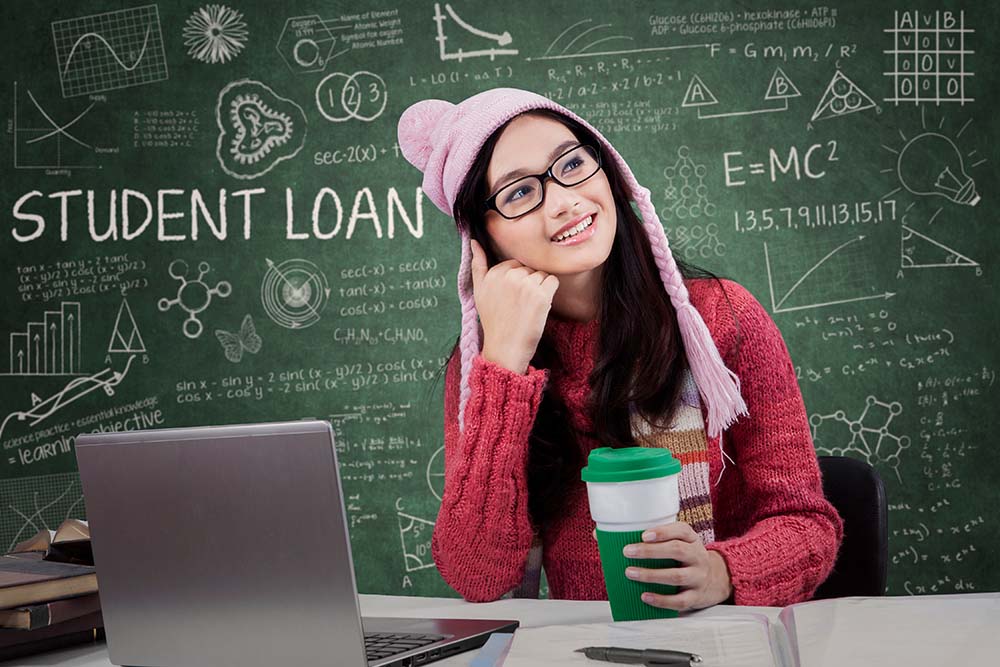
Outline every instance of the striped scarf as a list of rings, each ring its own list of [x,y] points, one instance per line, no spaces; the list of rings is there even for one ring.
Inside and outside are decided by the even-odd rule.
[[[685,369],[682,381],[680,400],[667,430],[653,431],[646,422],[633,412],[631,422],[632,434],[637,444],[646,447],[656,447],[668,449],[682,464],[679,480],[680,508],[678,520],[689,524],[700,535],[703,545],[715,541],[709,482],[708,445],[699,393],[690,370]]]
[[[658,447],[668,449],[682,464],[679,481],[680,508],[677,520],[690,524],[705,545],[715,540],[709,481],[708,443],[698,390],[690,370],[685,368],[682,380],[679,404],[675,410],[668,428],[664,430],[655,430],[633,410],[631,417],[631,430],[636,444],[645,447]],[[538,598],[542,561],[542,543],[540,537],[536,537],[529,554],[524,575],[520,584],[504,597],[523,598]]]

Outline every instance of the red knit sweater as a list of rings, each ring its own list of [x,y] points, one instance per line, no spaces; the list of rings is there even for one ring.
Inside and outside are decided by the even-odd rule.
[[[718,438],[708,440],[709,478],[717,541],[705,546],[720,553],[728,564],[736,604],[780,606],[808,599],[831,570],[842,536],[842,521],[825,499],[805,409],[791,360],[779,330],[761,305],[745,288],[731,281],[723,281],[732,309],[714,280],[700,279],[687,282],[692,304],[701,313],[727,366],[738,375],[749,412],[722,435],[726,453],[733,459],[717,484],[722,466]],[[448,364],[445,392],[445,489],[432,540],[432,555],[444,580],[470,602],[496,600],[521,581],[534,534],[528,511],[527,460],[529,436],[544,390],[557,392],[565,401],[573,424],[585,432],[592,422],[584,409],[597,341],[598,321],[582,323],[562,320],[550,315],[545,333],[555,345],[561,364],[551,370],[529,368],[524,376],[475,356],[470,376],[471,395],[466,408],[464,434],[459,435],[457,415],[460,377],[457,353]],[[576,482],[559,519],[541,527],[544,564],[551,597],[566,599],[607,599],[584,483]],[[584,437],[579,443],[585,453],[602,444]]]

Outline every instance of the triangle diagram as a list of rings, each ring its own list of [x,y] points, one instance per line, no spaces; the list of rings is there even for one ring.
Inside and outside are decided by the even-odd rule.
[[[852,113],[867,110],[876,106],[875,102],[845,75],[838,70],[832,79],[811,118],[809,122],[842,116]]]
[[[902,224],[901,231],[901,268],[927,268],[968,267],[979,266],[979,264],[949,247]]]
[[[784,99],[801,96],[800,92],[791,80],[787,76],[780,67],[776,67],[776,69],[769,84],[765,99],[769,100],[776,99]]]
[[[144,344],[127,302],[123,300],[117,316],[111,339],[109,343],[108,352],[125,353],[142,353],[146,352]]]
[[[434,562],[427,557],[430,553],[429,546],[434,523],[425,519],[397,511],[397,515],[406,571],[409,572],[434,567]]]
[[[697,107],[718,104],[718,102],[714,95],[703,82],[698,75],[693,75],[682,102],[682,107]]]

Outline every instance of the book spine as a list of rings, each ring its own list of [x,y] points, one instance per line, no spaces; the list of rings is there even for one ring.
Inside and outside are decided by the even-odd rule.
[[[75,598],[71,598],[28,607],[29,617],[29,623],[28,630],[34,630],[71,620],[100,610],[100,599],[96,593]]]
[[[8,659],[6,655],[8,650],[21,645],[36,644],[40,646],[44,643],[70,634],[87,633],[94,635],[95,629],[103,629],[103,619],[100,611],[35,630],[0,629],[0,660]]]

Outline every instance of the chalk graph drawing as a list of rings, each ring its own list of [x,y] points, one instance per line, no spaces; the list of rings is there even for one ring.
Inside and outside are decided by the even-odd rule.
[[[873,100],[842,72],[837,70],[812,115],[810,122],[840,117],[874,108],[881,111]]]
[[[509,45],[514,41],[508,30],[501,33],[487,31],[473,26],[462,19],[448,3],[443,4],[447,17],[442,11],[441,3],[434,3],[434,18],[437,28],[437,34],[435,38],[439,45],[439,59],[444,62],[454,60],[461,62],[465,59],[488,57],[492,62],[498,56],[517,55],[519,50],[510,48],[496,48]],[[456,39],[462,32],[475,38],[481,38],[487,43],[495,43],[498,47],[481,48],[473,50],[465,50],[461,48],[449,53],[446,45],[447,41]],[[456,28],[452,36],[446,36],[446,23],[449,19]]]
[[[83,376],[82,366],[81,341],[83,333],[80,302],[61,302],[58,310],[46,310],[37,321],[27,322],[21,331],[9,333],[9,369],[7,374],[18,376]]]
[[[407,572],[411,572],[435,567],[431,554],[431,538],[433,531],[434,522],[413,515],[402,511],[401,498],[396,501],[398,524],[404,565]]]
[[[907,435],[897,436],[889,430],[894,419],[902,413],[902,405],[898,402],[885,403],[872,396],[868,396],[860,415],[855,419],[849,419],[845,410],[838,410],[830,414],[813,414],[808,417],[817,453],[829,455],[861,457],[872,466],[886,464],[892,468],[898,480],[902,483],[899,468],[901,453],[910,446],[910,439]]]
[[[238,56],[246,44],[248,35],[247,25],[241,13],[225,5],[211,4],[198,9],[188,19],[183,30],[184,44],[189,47],[188,55],[197,60],[208,64],[224,63]]]
[[[591,35],[590,33],[612,27],[611,23],[589,26],[593,19],[583,19],[565,29],[550,43],[543,56],[534,58],[535,60],[556,59],[562,57],[573,57],[583,55],[595,55],[589,50],[597,45],[618,40],[634,41],[633,37],[626,35],[610,35],[606,36],[599,34]],[[608,46],[602,46],[600,55],[610,55],[606,50]],[[565,38],[565,44],[559,44]]]
[[[339,39],[336,32],[353,30],[353,21],[342,21],[322,19],[318,14],[288,18],[285,23],[275,48],[286,64],[293,73],[323,72],[330,61],[352,50],[350,43],[338,50]]]
[[[130,354],[123,370],[117,371],[110,366],[94,374],[77,377],[69,381],[58,391],[43,399],[33,392],[30,397],[31,407],[12,411],[0,422],[0,439],[12,419],[22,422],[29,422],[29,426],[33,427],[63,408],[69,405],[97,389],[102,389],[107,396],[113,396],[115,392],[114,388],[124,380],[127,375],[136,355]]]
[[[290,159],[297,155],[304,145],[307,122],[302,108],[293,101],[279,96],[268,86],[258,81],[243,79],[229,84],[219,92],[216,110],[216,119],[219,130],[216,153],[220,165],[228,175],[241,179],[253,179],[265,174],[282,161]]]
[[[742,116],[766,113],[783,112],[789,110],[788,99],[802,96],[800,92],[791,80],[780,67],[776,67],[764,95],[765,102],[780,101],[780,105],[768,106],[758,109],[726,112],[710,114],[703,113],[703,108],[718,105],[719,101],[705,83],[697,74],[693,74],[682,102],[681,106],[685,108],[697,108],[699,120]]]
[[[300,258],[287,260],[278,264],[268,258],[264,258],[268,267],[261,285],[261,300],[267,316],[277,324],[287,329],[298,330],[312,326],[320,320],[321,314],[329,300],[331,291],[324,273],[313,263]]]
[[[543,55],[525,58],[526,61],[537,61],[560,60],[639,54],[650,56],[657,52],[690,49],[712,49],[712,44],[687,44],[653,47],[644,47],[616,48],[612,43],[621,41],[634,42],[634,37],[627,35],[602,33],[603,29],[614,29],[611,23],[592,25],[593,19],[581,19],[563,30],[549,45]]]
[[[203,311],[211,304],[214,295],[224,299],[230,295],[232,288],[228,281],[221,281],[211,288],[203,281],[203,277],[211,270],[210,264],[203,261],[198,264],[198,277],[192,280],[188,278],[188,264],[183,260],[175,260],[167,267],[170,276],[181,283],[174,299],[161,298],[158,303],[158,309],[162,312],[166,312],[174,305],[178,305],[189,314],[181,328],[185,336],[192,339],[200,337],[204,327],[197,315]]]
[[[101,169],[100,165],[95,164],[93,139],[84,136],[75,126],[81,126],[97,102],[92,102],[85,108],[68,121],[58,121],[53,118],[54,114],[44,108],[30,89],[25,88],[26,97],[30,104],[26,104],[24,95],[19,96],[18,84],[15,80],[13,95],[13,165],[15,169]]]
[[[0,539],[8,552],[15,545],[42,530],[49,529],[53,530],[68,518],[85,519],[83,491],[77,472],[38,476],[13,478],[0,481]]]
[[[876,289],[865,284],[872,281],[870,261],[862,256],[861,249],[865,236],[857,236],[835,247],[802,273],[800,266],[811,261],[808,254],[816,254],[817,247],[800,247],[797,252],[781,252],[777,257],[784,262],[784,266],[773,266],[767,242],[763,243],[772,313],[796,311],[875,299],[888,299],[895,296],[894,292],[858,295],[859,292],[872,292]],[[781,294],[781,288],[791,285]],[[783,287],[775,290],[779,284]]]
[[[136,327],[128,349],[109,349],[109,352],[119,352],[128,355],[123,368],[118,371],[108,358],[107,367],[99,371],[92,373],[83,370],[81,340],[84,334],[80,302],[61,302],[59,311],[45,311],[42,322],[28,322],[24,331],[11,333],[9,337],[10,372],[1,375],[45,380],[54,377],[70,377],[61,388],[44,398],[39,396],[40,391],[30,391],[23,401],[30,404],[7,413],[0,422],[0,440],[12,421],[25,422],[32,428],[64,408],[100,388],[108,396],[113,396],[116,388],[126,377],[139,352],[145,353]],[[131,312],[123,301],[114,331],[123,333],[127,328],[122,323],[123,312],[127,312],[131,321]],[[112,333],[112,344],[116,344],[116,334]]]
[[[51,25],[63,97],[70,97],[130,87],[165,80],[169,77],[157,5],[148,5],[121,10],[57,21]]]

